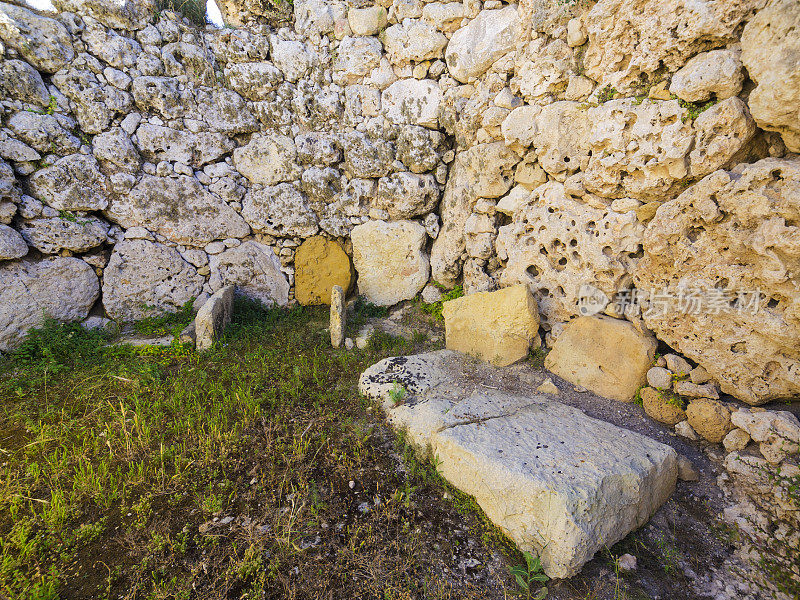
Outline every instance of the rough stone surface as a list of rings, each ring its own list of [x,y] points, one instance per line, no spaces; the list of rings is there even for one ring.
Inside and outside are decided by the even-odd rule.
[[[637,390],[645,383],[647,371],[654,358],[657,342],[652,335],[641,333],[629,322],[604,316],[579,317],[566,326],[545,359],[546,368],[571,383],[582,386],[602,396],[625,402],[631,401]]]
[[[686,410],[688,422],[696,432],[709,442],[720,443],[732,428],[730,410],[718,401],[710,399],[700,399],[691,401]]]
[[[672,449],[650,439],[589,417],[579,410],[539,396],[517,396],[468,384],[463,375],[473,368],[449,350],[421,355],[386,359],[367,369],[360,378],[360,392],[381,402],[393,426],[404,429],[410,441],[422,451],[437,457],[437,468],[446,479],[466,493],[474,496],[486,515],[522,549],[539,554],[546,574],[557,579],[572,576],[602,547],[609,546],[643,524],[670,495],[677,479],[677,455]],[[396,405],[389,393],[398,384],[408,391],[402,402]]]
[[[299,174],[296,164],[296,148],[292,138],[280,135],[265,135],[252,138],[247,145],[236,149],[233,154],[235,168],[253,183],[257,183],[271,185],[296,178]]]
[[[498,366],[505,366],[527,357],[530,348],[539,346],[539,317],[536,303],[526,286],[517,285],[493,292],[477,293],[444,302],[442,312],[445,320],[446,348],[474,356]]]
[[[733,172],[717,171],[661,206],[648,227],[643,240],[644,255],[632,274],[638,290],[667,291],[674,295],[682,289],[705,297],[710,309],[697,312],[679,310],[674,300],[667,310],[649,310],[649,300],[642,305],[644,322],[661,339],[705,368],[723,391],[751,404],[760,404],[770,400],[795,396],[800,392],[800,355],[796,341],[800,333],[800,320],[796,308],[796,262],[800,252],[795,243],[798,213],[797,190],[800,185],[800,163],[796,160],[766,159]],[[755,302],[753,293],[759,289],[766,296]]]
[[[420,175],[408,172],[398,172],[379,180],[376,197],[373,206],[387,211],[391,219],[408,219],[426,214],[434,210],[439,200],[439,188],[433,175],[428,174]]]
[[[420,292],[427,282],[430,274],[428,257],[425,251],[426,232],[424,227],[417,222],[409,221],[386,222],[382,221],[371,221],[353,228],[351,235],[353,246],[353,260],[358,276],[359,293],[375,304],[381,306],[393,305],[401,301],[413,298]]]
[[[330,304],[332,286],[339,285],[346,296],[352,285],[354,280],[353,268],[350,259],[339,242],[319,236],[306,239],[298,248],[295,257],[295,298],[300,304],[309,305]]]
[[[719,101],[738,95],[741,90],[744,80],[744,75],[742,71],[741,52],[734,50],[726,49],[712,51],[699,54],[689,60],[684,67],[674,74],[669,87],[671,93],[688,102],[703,102],[709,100],[713,93]]]
[[[181,175],[176,178],[168,178],[145,175],[129,194],[115,197],[107,213],[113,220],[126,227],[140,226],[162,235],[173,242],[184,244],[203,244],[219,239],[244,237],[250,233],[250,228],[241,216],[216,196],[205,190],[196,178]]]
[[[650,386],[657,389],[666,390],[670,389],[672,385],[672,373],[666,368],[656,366],[651,368],[647,372],[647,381]]]
[[[270,247],[254,241],[246,241],[240,245],[210,257],[211,276],[208,283],[214,292],[228,285],[235,285],[237,293],[261,302],[267,306],[284,306],[288,303],[289,283],[286,277],[281,271],[281,266],[277,256]]]
[[[513,49],[521,28],[520,21],[515,4],[496,10],[484,10],[466,26],[456,32],[449,41],[445,55],[450,74],[456,79],[464,83],[472,81],[481,75],[495,62]]]
[[[83,252],[105,243],[108,237],[109,224],[93,216],[83,215],[67,218],[62,216],[46,218],[37,218],[21,222],[18,229],[27,243],[45,254],[54,254],[64,249],[74,252]]]
[[[558,330],[560,325],[581,314],[578,305],[581,286],[589,283],[610,298],[623,287],[634,261],[630,256],[639,250],[644,230],[633,213],[618,213],[605,209],[592,208],[567,196],[563,183],[549,182],[531,192],[519,190],[515,209],[511,212],[512,222],[499,228],[496,245],[498,256],[508,262],[500,277],[500,283],[506,285],[521,283],[528,285],[537,300],[544,324],[549,328]]]
[[[40,70],[52,74],[69,63],[75,56],[69,33],[63,25],[54,19],[39,15],[22,7],[0,2],[0,40],[20,53],[24,59]]]
[[[246,194],[243,200],[242,216],[256,231],[273,235],[306,237],[318,233],[318,219],[299,190],[293,184],[283,183],[278,185],[252,189]]]
[[[233,310],[234,286],[226,286],[211,295],[199,309],[194,321],[196,350],[200,351],[209,350],[222,335],[226,326],[230,323]]]
[[[442,93],[435,81],[428,80],[402,79],[392,84],[382,92],[381,101],[383,112],[387,119],[396,124],[407,125],[416,125],[434,128],[438,126],[439,111],[442,100]]]
[[[742,34],[742,60],[751,78],[758,84],[749,97],[750,109],[759,126],[763,129],[779,132],[788,149],[793,152],[800,152],[800,81],[796,66],[800,60],[800,5],[792,0],[777,0],[770,3],[747,23]]]
[[[52,165],[39,170],[30,178],[29,185],[32,194],[54,208],[60,210],[104,210],[108,205],[111,194],[109,181],[100,170],[98,162],[94,157],[81,154],[72,154],[59,159]]]
[[[609,85],[622,92],[634,91],[641,77],[650,78],[662,67],[673,73],[695,54],[734,41],[737,28],[746,17],[765,4],[765,0],[744,0],[733,2],[721,2],[710,0],[601,0],[594,5],[585,18],[589,39],[584,61],[587,75],[603,86]]]
[[[676,403],[671,401],[671,397],[668,392],[666,393],[652,387],[646,387],[641,389],[640,393],[645,411],[650,417],[660,422],[670,426],[674,426],[681,421],[686,419],[686,412]]]
[[[79,321],[85,319],[99,295],[99,283],[93,269],[82,260],[70,257],[63,257],[40,260],[24,260],[0,263],[0,350],[5,351],[12,349],[20,343],[29,329],[42,326],[47,316],[62,321]]]
[[[11,260],[23,257],[28,253],[28,246],[22,235],[10,227],[4,224],[0,224],[0,260]]]
[[[329,304],[330,302],[330,335],[331,343],[334,348],[340,348],[344,339],[346,320],[346,308],[345,304],[346,296],[342,287],[338,285],[334,285],[330,291]]]
[[[138,320],[168,312],[175,312],[187,302],[198,296],[202,290],[203,280],[194,267],[183,259],[176,250],[165,245],[144,240],[126,240],[116,245],[104,273],[103,286],[103,304],[108,315],[115,320],[127,321]]]

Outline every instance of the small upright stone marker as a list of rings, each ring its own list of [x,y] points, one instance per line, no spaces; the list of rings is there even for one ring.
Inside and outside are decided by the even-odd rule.
[[[203,351],[209,349],[222,334],[226,326],[230,323],[233,306],[234,286],[230,285],[223,288],[212,295],[199,309],[194,322],[196,346],[197,351]]]
[[[343,342],[346,318],[345,307],[345,296],[342,286],[336,285],[331,288],[330,328],[331,343],[334,348],[340,348]]]

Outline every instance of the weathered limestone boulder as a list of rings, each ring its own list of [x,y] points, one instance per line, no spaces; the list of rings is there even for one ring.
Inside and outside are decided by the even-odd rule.
[[[293,83],[297,82],[306,75],[314,63],[315,55],[313,48],[303,42],[291,40],[281,40],[274,36],[271,39],[271,57],[275,65],[284,75],[285,79]]]
[[[298,135],[294,140],[297,153],[297,160],[302,164],[311,164],[324,166],[328,166],[341,161],[342,153],[338,140],[333,134],[315,132],[313,133],[307,133]]]
[[[676,100],[662,102],[645,100],[639,104],[635,98],[625,98],[606,102],[588,111],[588,118],[593,125],[589,144],[592,154],[583,180],[587,190],[604,197],[631,197],[639,199],[661,199],[677,189],[680,181],[689,174],[686,156],[691,149],[694,135],[691,124],[683,119],[685,111]]]
[[[225,287],[211,295],[199,309],[194,321],[196,350],[200,351],[209,350],[222,335],[226,327],[230,323],[233,310],[234,286],[230,285]]]
[[[354,227],[351,233],[353,248],[353,260],[358,276],[359,293],[376,305],[387,306],[415,297],[427,283],[429,276],[429,260],[425,250],[426,232],[424,226],[414,221],[383,222],[378,220],[368,222]]]
[[[41,152],[58,154],[62,155],[76,153],[81,145],[81,141],[63,127],[56,117],[49,115],[41,115],[27,111],[22,111],[13,115],[8,121],[8,126],[17,138]]]
[[[442,99],[442,93],[438,84],[434,80],[401,79],[392,84],[383,91],[381,98],[381,104],[383,112],[387,119],[393,123],[403,125],[418,125],[431,128],[436,128],[438,124],[439,112]]]
[[[132,87],[132,92],[136,105],[144,111],[151,109],[159,113],[167,119],[173,119],[183,117],[187,110],[188,99],[180,89],[175,78],[155,76],[141,76],[133,78]]]
[[[747,23],[742,34],[742,60],[750,76],[758,85],[750,94],[748,102],[755,120],[762,129],[779,132],[790,152],[800,152],[800,79],[796,68],[800,57],[800,6],[792,0],[774,0]]]
[[[22,260],[0,264],[0,351],[9,351],[20,343],[29,329],[43,325],[47,316],[62,321],[77,321],[85,319],[99,295],[99,283],[93,268],[79,258],[63,257],[40,260]]]
[[[28,253],[28,246],[24,238],[16,231],[10,227],[4,224],[0,224],[0,260],[11,260],[23,257]]]
[[[539,317],[536,303],[525,285],[518,285],[491,292],[476,293],[445,302],[442,311],[445,321],[447,348],[474,356],[498,366],[507,366],[528,356],[529,349],[541,345],[538,333]]]
[[[359,36],[372,36],[377,34],[388,22],[388,17],[386,8],[376,5],[363,8],[349,7],[347,15],[348,22],[354,35]]]
[[[715,400],[704,398],[690,402],[686,410],[687,419],[692,428],[707,441],[719,444],[732,428],[730,410],[721,403]]]
[[[153,0],[116,0],[112,2],[105,0],[54,0],[54,4],[59,11],[64,11],[92,17],[104,25],[115,29],[136,30],[144,28],[157,10],[157,3]]]
[[[309,305],[330,304],[331,294],[331,289],[337,285],[341,287],[345,296],[350,289],[354,280],[353,271],[349,257],[340,243],[320,236],[316,236],[307,239],[299,246],[296,252],[294,261],[295,271],[295,298],[301,305]]]
[[[401,127],[397,140],[397,156],[412,173],[424,173],[435,168],[439,160],[437,149],[444,137],[439,131],[433,131],[424,127],[411,125],[406,125]]]
[[[237,293],[262,303],[267,306],[284,306],[288,303],[289,283],[281,268],[280,261],[271,247],[249,240],[236,247],[210,257],[211,276],[208,283],[215,292],[228,285],[235,285]]]
[[[18,224],[18,229],[27,243],[46,254],[55,254],[64,249],[74,252],[84,252],[106,242],[110,225],[106,222],[91,215],[63,215],[54,217],[43,217],[22,221]]]
[[[394,145],[387,141],[380,139],[372,139],[362,132],[355,131],[346,133],[343,137],[343,143],[346,169],[353,177],[360,178],[382,177],[387,175],[390,171],[395,157],[395,150]]]
[[[341,41],[333,62],[334,78],[335,82],[341,84],[351,84],[359,82],[375,68],[379,66],[382,55],[382,46],[380,41],[373,37],[351,37],[347,36]]]
[[[92,150],[94,155],[107,170],[112,172],[117,171],[136,173],[141,165],[141,158],[136,148],[127,133],[122,128],[115,128],[95,136],[92,140]]]
[[[746,409],[740,409],[732,413],[731,418],[732,425],[740,428],[734,430],[726,436],[726,440],[735,432],[742,432],[747,440],[737,445],[737,450],[742,450],[750,439],[758,443],[762,455],[770,462],[776,464],[785,459],[788,455],[800,452],[800,422],[795,415],[787,411],[770,411],[756,412]]]
[[[569,89],[569,83],[576,79],[575,71],[577,66],[575,60],[574,53],[567,43],[560,39],[549,40],[544,37],[538,37],[523,47],[523,51],[516,58],[516,69],[515,74],[511,81],[511,89],[520,95],[528,102],[535,101],[549,94],[562,93],[565,88]],[[583,85],[589,86],[588,93],[594,87],[590,80],[586,80]],[[574,87],[578,82],[573,84],[573,93]]]
[[[658,337],[701,366],[720,384],[721,390],[753,405],[800,394],[800,351],[796,342],[800,333],[800,315],[797,310],[796,266],[800,251],[797,246],[798,188],[800,184],[800,160],[769,159],[738,167],[734,172],[716,171],[660,207],[643,237],[644,254],[632,274],[637,288],[644,291],[643,321]],[[680,310],[677,298],[682,293],[701,297],[701,311]],[[650,307],[648,293],[663,293],[665,289],[673,299],[669,304]]]
[[[99,58],[113,67],[121,69],[128,69],[136,66],[138,57],[143,52],[140,45],[135,39],[119,35],[114,31],[106,28],[94,21],[87,20],[87,26],[84,31],[82,37],[90,54]],[[170,76],[178,73],[168,72]]]
[[[119,113],[127,114],[130,110],[133,102],[130,94],[111,86],[102,84],[95,73],[100,67],[99,61],[92,62],[90,55],[84,53],[79,55],[69,66],[52,75],[52,82],[71,102],[71,106],[82,131],[89,134],[98,134],[107,129],[115,115]]]
[[[126,228],[143,227],[160,234],[172,241],[181,244],[196,245],[210,242],[216,239],[237,238],[244,237],[250,233],[250,228],[240,215],[216,196],[206,191],[196,178],[181,175],[176,178],[168,178],[144,175],[129,193],[115,197],[106,212],[111,219]]]
[[[245,63],[232,63],[227,65],[224,70],[224,74],[231,88],[247,100],[257,101],[269,100],[271,93],[275,91],[283,80],[283,73],[270,62],[247,62]]]
[[[238,171],[253,183],[272,185],[285,181],[290,181],[299,177],[299,172],[296,162],[297,154],[293,139],[289,137],[276,134],[254,136],[246,146],[234,149],[233,158],[234,165]]]
[[[441,231],[434,242],[431,254],[432,277],[438,282],[448,287],[454,287],[462,270],[462,256],[465,250],[465,225],[478,198],[497,198],[502,196],[512,187],[514,175],[514,167],[519,161],[519,156],[502,142],[479,144],[457,154],[447,181],[439,212],[442,218]]]
[[[389,27],[384,31],[381,37],[387,56],[392,64],[404,64],[412,61],[419,62],[426,60],[441,58],[444,49],[448,42],[447,37],[426,22],[414,19],[408,19]]]
[[[655,420],[670,426],[674,426],[679,422],[686,419],[686,413],[680,405],[679,401],[673,399],[669,392],[665,392],[651,387],[646,387],[641,389],[640,393],[643,404],[643,408],[648,415]]]
[[[447,45],[445,56],[450,75],[463,83],[471,82],[483,74],[491,65],[514,49],[522,28],[516,5],[511,5],[500,9],[484,10],[466,26],[455,32]]]
[[[733,97],[721,102],[700,114],[693,124],[696,131],[694,147],[689,154],[690,170],[692,177],[702,177],[725,165],[741,151],[756,133],[756,126],[746,104],[738,98]]]
[[[14,59],[9,59],[0,63],[0,97],[13,99],[37,105],[43,108],[49,107],[50,95],[38,71],[25,61]]]
[[[439,188],[433,175],[428,174],[422,175],[406,172],[399,172],[378,180],[377,195],[373,203],[374,207],[388,211],[390,219],[408,219],[426,214],[434,210],[439,200]]]
[[[306,237],[316,234],[318,230],[318,218],[300,191],[293,184],[283,183],[276,186],[268,186],[251,188],[244,197],[243,202],[242,215],[255,231],[272,235]]]
[[[699,53],[735,41],[737,29],[743,20],[765,4],[765,0],[741,0],[734,2],[720,2],[711,0],[599,0],[583,18],[588,30],[589,41],[584,60],[586,74],[603,86],[609,86],[626,93],[635,90],[643,78],[647,80],[664,67],[671,73],[683,66],[689,58]]]
[[[674,490],[677,477],[677,457],[674,450],[649,438],[587,416],[581,411],[539,395],[518,396],[466,382],[465,373],[475,374],[476,366],[449,350],[415,356],[388,358],[367,369],[360,378],[360,393],[381,402],[392,425],[406,431],[409,440],[423,453],[437,457],[437,469],[450,483],[474,497],[489,519],[509,536],[520,549],[538,554],[549,577],[562,578],[573,576],[600,548],[609,547],[646,521]],[[399,385],[407,392],[398,404],[389,393]]]
[[[209,162],[213,162],[233,150],[237,146],[231,138],[221,133],[211,132],[202,132],[194,133],[151,124],[141,124],[136,131],[138,148],[146,158],[152,162],[167,161],[176,162],[198,168]]]
[[[526,284],[538,302],[543,322],[549,328],[559,329],[560,324],[580,314],[576,299],[580,297],[581,285],[590,284],[602,291],[609,299],[626,286],[635,260],[632,256],[640,249],[644,230],[633,212],[622,213],[594,208],[573,199],[565,192],[563,184],[550,181],[531,192],[517,188],[513,192],[517,199],[508,225],[500,227],[495,246],[498,256],[508,262],[499,279],[501,285]]]
[[[688,102],[703,102],[709,100],[713,93],[719,101],[736,96],[741,91],[745,76],[742,69],[741,52],[733,49],[725,49],[706,52],[697,55],[692,58],[678,71],[673,75],[669,88],[671,93]]]
[[[625,402],[631,401],[637,390],[645,384],[647,371],[652,363],[657,345],[656,339],[651,335],[640,332],[630,322],[602,316],[581,317],[571,322],[565,327],[545,359],[546,368],[571,383],[582,386],[602,396]]]
[[[0,2],[0,38],[5,44],[19,52],[21,56],[38,70],[48,73],[54,73],[72,61],[75,55],[69,33],[63,25],[54,19],[39,15],[22,7]]]
[[[53,165],[37,170],[29,179],[29,186],[32,194],[50,206],[58,210],[102,210],[108,207],[111,194],[109,181],[100,170],[98,162],[94,157],[81,154],[72,154],[57,160]]]
[[[137,320],[167,312],[175,312],[187,302],[198,296],[202,290],[203,280],[194,267],[182,258],[178,251],[165,245],[141,239],[133,239],[117,243],[104,271],[103,284],[103,304],[108,315],[116,320],[125,321]]]

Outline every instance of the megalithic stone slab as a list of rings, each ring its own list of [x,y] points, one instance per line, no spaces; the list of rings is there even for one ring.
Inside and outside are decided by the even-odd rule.
[[[393,426],[404,430],[415,448],[436,457],[438,471],[455,486],[474,497],[491,521],[505,532],[521,549],[539,554],[546,574],[556,579],[574,576],[602,547],[609,547],[645,523],[673,492],[677,478],[677,454],[672,448],[642,435],[590,417],[578,409],[538,395],[525,396],[482,387],[464,373],[476,370],[465,356],[446,350],[410,357],[387,358],[366,370],[360,378],[360,392],[381,402]],[[399,385],[407,391],[399,405],[389,395]]]
[[[213,294],[201,307],[196,315],[195,324],[196,350],[201,351],[209,349],[222,335],[225,328],[231,321],[235,286],[228,285]]]

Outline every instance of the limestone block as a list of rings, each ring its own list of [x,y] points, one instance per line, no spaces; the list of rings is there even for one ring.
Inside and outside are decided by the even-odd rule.
[[[383,178],[379,179],[376,198],[373,203],[373,207],[388,211],[390,219],[408,219],[430,213],[437,206],[439,199],[439,188],[433,175],[428,174],[422,175],[402,171]]]
[[[437,148],[443,140],[443,136],[440,132],[431,130],[424,127],[412,125],[401,126],[397,141],[397,156],[412,173],[424,173],[435,168],[439,160],[439,155]]]
[[[132,107],[133,101],[129,93],[101,83],[93,69],[99,70],[100,62],[92,66],[89,54],[81,54],[67,67],[54,74],[51,80],[58,90],[71,101],[71,107],[82,131],[89,134],[99,134],[106,130],[116,114],[127,114]]]
[[[86,15],[111,28],[127,30],[138,30],[144,28],[157,11],[157,3],[153,0],[118,0],[111,2],[104,0],[54,0],[53,4],[61,11],[71,12],[81,15]]]
[[[728,433],[723,439],[722,442],[723,446],[727,452],[740,452],[746,448],[751,439],[750,435],[744,429],[735,428]]]
[[[345,161],[345,167],[352,177],[361,178],[382,177],[387,175],[390,171],[395,158],[395,146],[388,141],[380,139],[372,139],[362,132],[354,131],[344,135],[343,142]]]
[[[126,321],[138,320],[168,312],[176,312],[187,302],[198,296],[202,290],[203,280],[195,268],[183,259],[178,251],[162,244],[138,239],[124,241],[115,245],[111,258],[104,271],[103,286],[103,304],[109,316],[115,320]]]
[[[724,166],[751,141],[756,132],[756,126],[745,103],[738,98],[729,98],[702,112],[693,124],[696,131],[695,145],[689,154],[691,177],[702,177]]]
[[[210,288],[215,292],[229,285],[236,285],[236,293],[261,302],[267,306],[284,306],[288,303],[289,283],[281,268],[280,261],[271,247],[249,240],[240,245],[210,257],[211,275],[209,281]]]
[[[62,321],[77,321],[85,319],[99,295],[99,284],[93,268],[80,259],[59,257],[40,260],[24,260],[0,263],[0,350],[7,351],[17,347],[29,329],[42,326],[47,316]]]
[[[627,286],[630,271],[636,260],[632,255],[639,250],[645,228],[637,221],[634,213],[620,213],[590,207],[573,199],[565,193],[563,184],[551,181],[530,192],[521,188],[511,223],[500,228],[495,245],[498,257],[508,262],[499,279],[501,285],[526,284],[531,290],[538,303],[543,322],[549,330],[581,314],[576,301],[580,296],[581,285],[590,284],[601,291],[609,298]]]
[[[415,19],[408,19],[389,27],[384,31],[381,37],[387,56],[392,64],[406,64],[412,61],[418,62],[426,60],[441,58],[445,47],[448,43],[448,39],[434,27],[426,22]]]
[[[295,298],[302,305],[330,304],[331,290],[335,285],[341,287],[346,297],[354,280],[354,274],[350,259],[339,242],[319,236],[306,239],[298,248],[294,258],[295,274]]]
[[[732,424],[740,429],[733,431],[744,431],[751,438],[765,447],[770,446],[773,455],[783,456],[800,451],[800,422],[795,415],[787,411],[764,411],[756,412],[746,409],[740,409],[732,413],[731,418]]]
[[[429,23],[441,31],[448,33],[452,33],[459,29],[464,18],[467,16],[465,7],[462,2],[431,2],[424,5],[422,12],[422,16],[423,20]]]
[[[27,111],[22,111],[13,115],[8,121],[8,126],[17,138],[41,152],[64,155],[73,153],[78,151],[82,142],[63,127],[56,117],[47,114],[41,115]]]
[[[484,10],[466,26],[455,32],[447,45],[445,59],[451,76],[463,83],[471,82],[481,76],[491,65],[514,49],[515,44],[521,33],[522,28],[516,5],[510,5],[500,9]]]
[[[272,185],[285,181],[290,181],[297,178],[300,173],[296,162],[297,152],[292,138],[278,134],[255,135],[247,145],[235,149],[233,153],[233,163],[237,170],[253,183]]]
[[[686,410],[687,419],[692,428],[706,440],[713,443],[720,443],[732,429],[730,410],[721,403],[715,400],[702,398],[690,402]]]
[[[703,367],[720,386],[721,390],[751,404],[760,404],[773,399],[792,397],[800,394],[800,351],[796,342],[800,333],[800,322],[795,305],[797,296],[795,264],[800,251],[796,243],[798,206],[796,191],[800,185],[800,161],[787,159],[765,159],[753,164],[740,166],[733,172],[717,171],[661,206],[648,227],[643,239],[644,256],[639,260],[632,274],[638,290],[667,291],[673,295],[690,288],[705,299],[703,308],[695,314],[679,310],[675,302],[665,310],[649,310],[649,302],[643,304],[644,322],[663,341]],[[763,295],[755,300],[757,290]]]
[[[640,393],[645,411],[650,417],[660,422],[670,426],[674,426],[679,422],[686,419],[686,413],[677,402],[672,400],[670,394],[650,387],[646,387],[641,389]]]
[[[388,22],[386,7],[376,5],[363,8],[350,7],[347,14],[348,22],[354,35],[359,36],[375,36]]]
[[[800,5],[792,0],[777,0],[770,3],[756,14],[746,25],[742,34],[742,61],[750,76],[758,85],[751,93],[747,102],[759,128],[780,133],[790,152],[800,152],[800,83],[797,76],[797,65],[800,61]]]
[[[340,348],[344,339],[346,318],[345,294],[341,286],[335,285],[331,288],[330,299],[330,335],[331,343],[334,348]]]
[[[703,102],[709,100],[713,93],[719,101],[739,95],[745,78],[742,68],[741,52],[733,49],[723,49],[701,53],[692,58],[678,71],[673,75],[669,88],[671,93],[688,102]]]
[[[376,305],[387,306],[415,297],[427,283],[429,276],[429,260],[425,251],[426,233],[422,225],[413,221],[403,221],[387,222],[375,220],[354,227],[351,233],[353,248],[353,260],[358,276],[359,293]]]
[[[11,260],[24,257],[28,252],[28,246],[24,238],[16,231],[10,227],[4,224],[0,224],[0,260]]]
[[[98,162],[94,157],[81,154],[72,154],[59,159],[52,165],[35,172],[29,179],[30,190],[32,194],[57,210],[102,210],[107,207],[111,196],[111,189],[107,178],[100,170]]]
[[[270,100],[270,94],[276,90],[283,80],[283,73],[270,62],[229,63],[224,70],[224,74],[231,88],[246,99],[254,101]]]
[[[464,380],[464,371],[475,372],[475,367],[448,350],[415,356],[388,358],[367,369],[360,378],[360,392],[381,402],[392,426],[405,430],[409,440],[424,454],[437,457],[437,469],[450,483],[474,497],[489,519],[509,536],[520,549],[538,554],[549,577],[562,578],[573,576],[600,548],[609,547],[646,521],[673,491],[677,477],[677,456],[674,450],[649,438],[589,417],[579,410],[541,396],[519,396],[476,386]],[[396,405],[388,393],[398,384],[408,391],[404,400]]]
[[[260,130],[260,125],[251,107],[239,94],[232,90],[200,87],[193,91],[197,102],[197,112],[207,124],[210,129],[230,135],[253,132]]]
[[[75,55],[69,33],[63,25],[54,19],[37,14],[25,8],[5,3],[0,3],[0,39],[8,46],[15,49],[23,58],[37,69],[52,74],[71,62]]]
[[[282,71],[286,80],[295,83],[305,76],[315,62],[316,54],[312,48],[303,42],[290,40],[281,40],[274,36],[271,39],[271,57],[276,67]]]
[[[379,66],[382,53],[382,46],[378,39],[371,37],[345,37],[340,43],[333,64],[335,83],[346,84],[356,83],[365,77],[375,68]]]
[[[129,135],[121,128],[115,128],[95,136],[92,140],[92,150],[94,155],[110,172],[119,171],[130,173],[138,172],[141,162],[141,158]]]
[[[535,301],[526,287],[520,284],[493,292],[476,293],[445,302],[442,313],[445,319],[447,349],[455,350],[480,358],[498,366],[506,366],[526,357],[531,347],[537,348],[540,343],[538,332],[539,318]]]
[[[136,105],[144,111],[151,109],[156,111],[166,118],[171,119],[182,117],[186,113],[187,107],[186,98],[179,88],[177,80],[169,77],[145,76],[133,78],[132,92]]]
[[[256,231],[278,236],[293,236],[306,237],[316,234],[318,230],[318,218],[301,193],[293,184],[283,183],[276,186],[255,187],[250,189],[245,195],[243,200],[242,215],[247,222]]]
[[[415,79],[402,79],[392,84],[383,91],[381,97],[382,110],[387,119],[393,123],[403,125],[418,125],[435,129],[438,125],[439,112],[443,94],[435,81],[428,79],[419,80]]]
[[[210,349],[213,345],[223,334],[226,327],[230,322],[233,310],[234,286],[230,285],[224,287],[211,295],[199,309],[194,321],[196,350],[201,351]]]
[[[145,157],[153,163],[164,161],[177,162],[197,168],[214,161],[227,154],[236,148],[235,142],[230,138],[222,133],[210,132],[200,132],[196,133],[150,124],[141,124],[136,131],[137,141],[136,145]]]
[[[560,39],[547,40],[547,38],[539,37],[525,45],[523,50],[517,57],[515,74],[511,81],[511,90],[523,97],[526,101],[531,102],[542,98],[547,95],[563,93],[571,77],[575,75],[577,67],[573,51],[566,42]]]
[[[74,252],[83,252],[107,242],[110,225],[106,222],[91,215],[64,215],[53,217],[43,217],[21,221],[18,226],[19,231],[27,243],[45,254],[55,254],[64,249]]]
[[[126,228],[140,226],[162,235],[173,242],[191,245],[205,244],[216,239],[237,238],[244,237],[250,233],[250,228],[243,218],[232,208],[216,196],[206,191],[196,178],[183,175],[172,178],[144,175],[128,194],[115,196],[106,213],[111,219]]]
[[[25,61],[14,59],[9,59],[0,63],[0,97],[13,99],[38,105],[43,108],[49,107],[50,95],[39,72]]]
[[[581,317],[569,323],[554,344],[545,361],[546,368],[571,383],[582,386],[602,396],[625,402],[631,401],[635,393],[646,381],[646,373],[654,358],[657,342],[653,335],[640,332],[629,322],[602,316]]]

